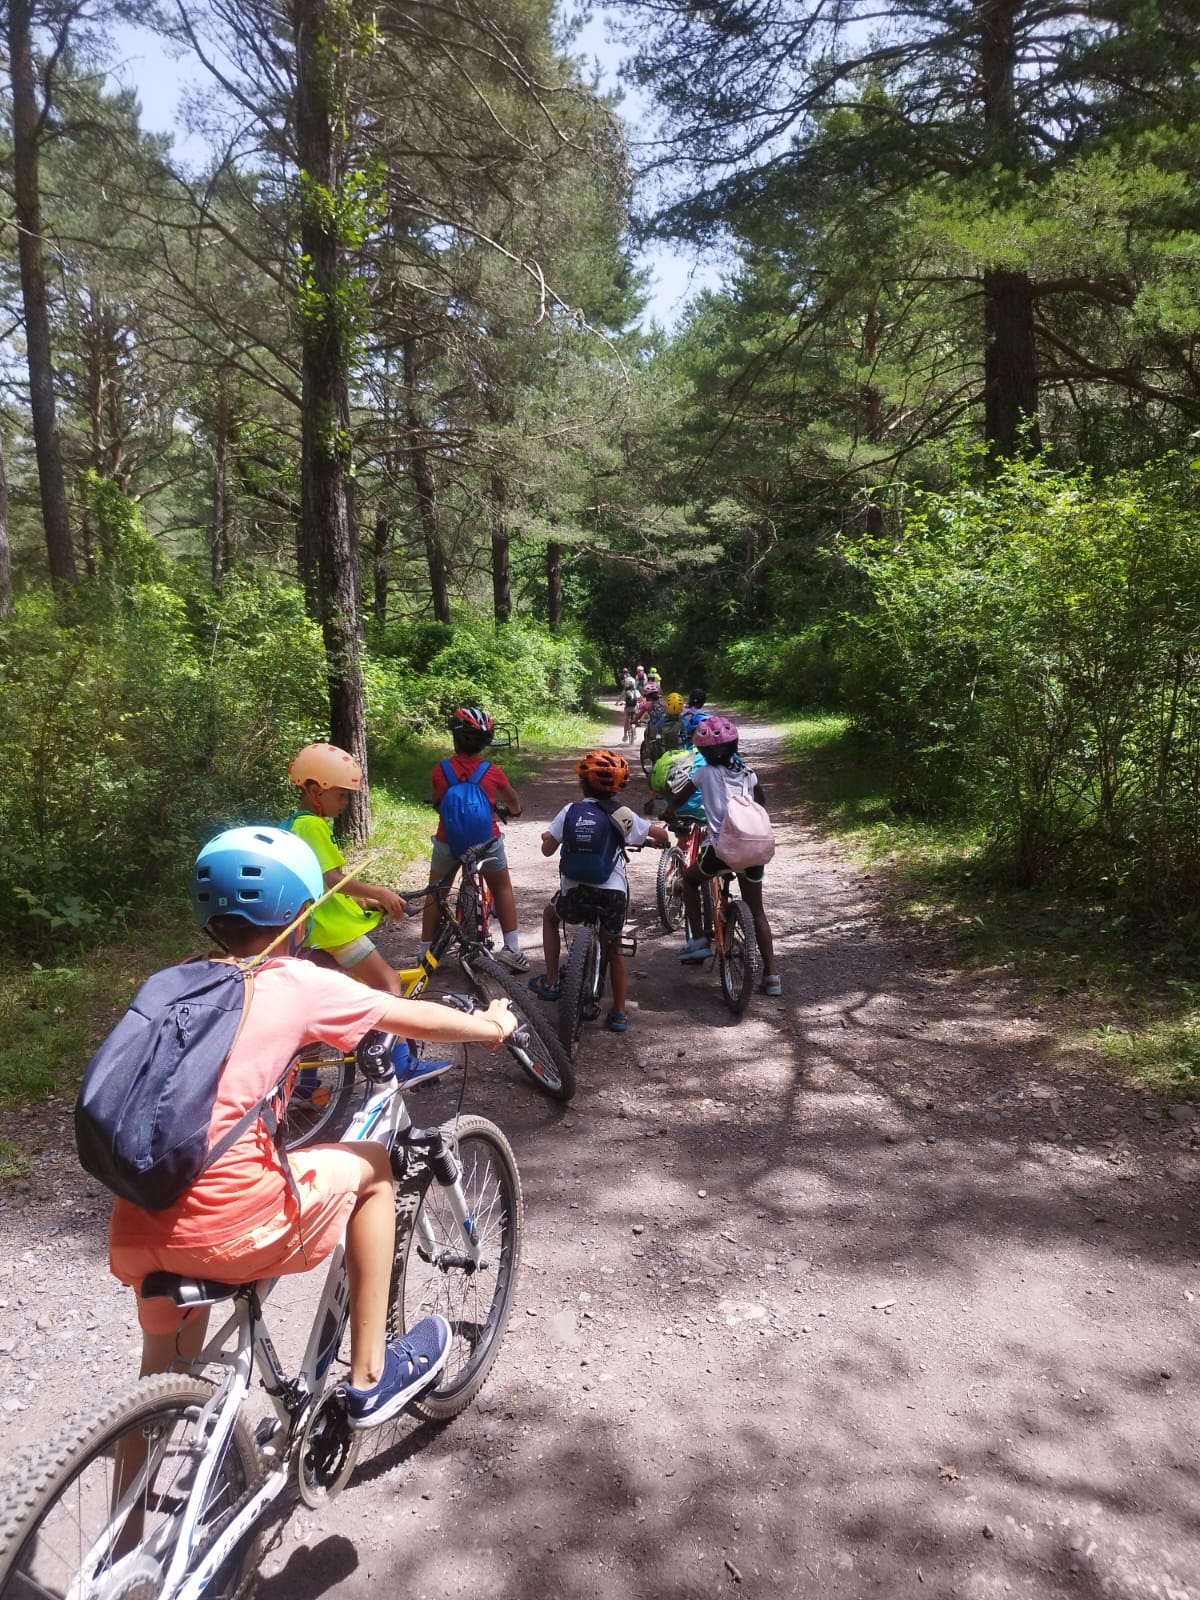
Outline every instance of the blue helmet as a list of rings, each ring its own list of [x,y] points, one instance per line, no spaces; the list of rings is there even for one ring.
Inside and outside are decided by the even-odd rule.
[[[306,902],[318,900],[325,888],[318,860],[308,844],[288,830],[265,826],[236,828],[222,832],[207,843],[199,853],[192,872],[191,893],[194,915],[203,929],[214,916],[235,914],[260,927],[281,927],[292,922]]]

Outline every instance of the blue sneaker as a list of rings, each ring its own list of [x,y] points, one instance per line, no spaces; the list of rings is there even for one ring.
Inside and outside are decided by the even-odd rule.
[[[402,1339],[392,1340],[386,1348],[384,1370],[379,1383],[368,1389],[358,1389],[348,1384],[344,1387],[348,1426],[353,1431],[374,1427],[392,1419],[430,1386],[445,1365],[450,1351],[451,1329],[445,1318],[435,1315],[420,1320]]]
[[[704,937],[689,939],[676,955],[676,959],[680,961],[694,961],[706,959],[712,954],[711,942]]]
[[[439,1077],[456,1065],[455,1060],[417,1056],[410,1051],[406,1040],[399,1039],[392,1050],[391,1061],[398,1085],[404,1088],[414,1088]]]

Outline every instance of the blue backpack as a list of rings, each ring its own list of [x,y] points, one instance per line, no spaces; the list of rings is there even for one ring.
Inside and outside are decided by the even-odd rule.
[[[144,1209],[158,1212],[174,1205],[201,1174],[261,1118],[279,1143],[279,1116],[273,1105],[288,1075],[285,1071],[271,1095],[255,1105],[209,1150],[209,1131],[220,1075],[247,1015],[254,982],[247,968],[224,960],[187,962],[155,974],[140,987],[126,1013],[89,1062],[74,1112],[77,1151],[83,1168],[119,1196]]]
[[[595,886],[604,884],[613,871],[619,857],[623,855],[624,835],[613,820],[610,810],[602,803],[590,798],[578,801],[571,805],[564,820],[560,867],[562,875],[579,883]]]
[[[450,850],[460,860],[468,850],[489,841],[493,835],[493,814],[491,802],[479,784],[491,766],[489,762],[481,762],[466,779],[460,778],[448,759],[439,763],[448,786],[439,806],[440,816]]]

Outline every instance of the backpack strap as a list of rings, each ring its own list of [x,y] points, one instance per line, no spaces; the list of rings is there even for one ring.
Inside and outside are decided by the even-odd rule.
[[[444,759],[438,764],[449,789],[462,781],[454,770],[449,759]]]
[[[484,761],[475,768],[466,781],[476,784],[481,784],[483,778],[490,769],[491,763]]]

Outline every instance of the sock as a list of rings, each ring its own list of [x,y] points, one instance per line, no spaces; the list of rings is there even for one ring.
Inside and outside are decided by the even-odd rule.
[[[520,952],[520,939],[518,929],[503,933],[503,941],[505,948],[518,953]]]
[[[421,941],[418,954],[418,959],[426,955],[429,951],[431,947],[431,941]]]

